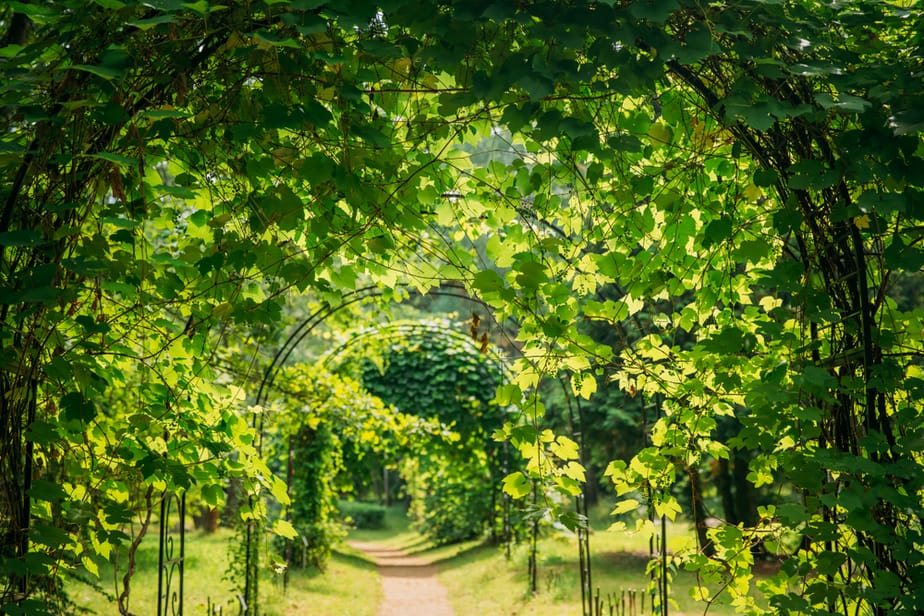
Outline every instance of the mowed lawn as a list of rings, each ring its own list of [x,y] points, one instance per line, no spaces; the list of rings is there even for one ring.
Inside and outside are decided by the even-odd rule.
[[[314,570],[292,570],[286,585],[282,575],[274,574],[272,563],[265,563],[260,584],[260,614],[266,616],[299,616],[307,614],[373,616],[381,599],[380,586],[375,566],[345,547],[334,554],[324,574]],[[221,529],[212,535],[196,531],[187,532],[184,583],[184,613],[190,615],[206,615],[208,606],[220,605],[222,615],[238,614],[240,605],[234,585],[227,578],[229,548],[237,539],[237,535],[228,529]],[[158,578],[157,574],[158,542],[155,534],[145,538],[138,552],[137,571],[131,583],[130,611],[137,616],[154,616],[157,612]],[[118,614],[114,573],[111,567],[102,571],[98,589],[77,581],[70,582],[67,589],[77,609],[87,609],[104,616]],[[176,579],[170,588],[176,590]],[[118,592],[123,591],[119,581]]]
[[[508,560],[506,548],[479,540],[437,547],[412,530],[401,509],[393,506],[388,512],[385,530],[354,530],[349,537],[361,541],[382,542],[438,563],[441,581],[447,588],[457,616],[581,615],[581,596],[577,538],[568,533],[547,531],[538,543],[538,590],[534,595],[529,588],[527,543],[512,546]],[[261,614],[268,616],[294,616],[302,614],[374,616],[382,599],[379,577],[374,564],[344,543],[337,547],[326,571],[292,570],[285,585],[282,576],[274,573],[272,563],[266,563],[261,581]],[[617,602],[634,601],[637,614],[650,613],[650,598],[642,596],[650,580],[645,572],[648,550],[648,538],[631,532],[606,530],[607,518],[598,513],[590,539],[593,585],[609,614],[606,597],[615,597]],[[186,614],[205,614],[207,605],[222,604],[224,615],[237,613],[235,590],[226,577],[229,545],[237,539],[233,532],[222,529],[212,535],[195,531],[187,534],[184,608]],[[131,611],[139,616],[157,613],[157,535],[143,542],[138,555],[138,571],[132,583]],[[68,588],[76,605],[103,614],[118,614],[112,570],[102,572],[104,594],[84,584],[72,583]],[[676,570],[671,589],[671,615],[703,614],[704,605],[691,600],[690,594],[697,581],[692,574]],[[668,527],[668,549],[678,551],[691,548],[693,539],[687,525],[672,525]],[[735,611],[720,599],[712,604],[709,614],[732,615]],[[645,611],[639,611],[643,600]]]

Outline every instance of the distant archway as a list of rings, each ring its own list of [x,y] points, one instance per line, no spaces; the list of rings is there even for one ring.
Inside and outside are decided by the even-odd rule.
[[[254,399],[255,405],[263,405],[269,400],[269,393],[278,375],[296,349],[315,329],[333,315],[349,306],[383,296],[384,290],[377,286],[367,286],[344,294],[339,303],[326,303],[297,324],[273,356],[269,364],[264,371]],[[244,599],[247,605],[257,605],[259,600],[258,576],[259,558],[255,522],[249,522],[245,534],[245,580]],[[485,309],[486,316],[494,322],[491,316],[492,309],[484,302],[468,293],[465,287],[458,283],[446,282],[439,287],[420,293],[415,287],[408,285],[401,285],[408,293],[409,297],[430,296],[454,297],[471,302]],[[254,428],[256,432],[257,448],[261,450],[264,431],[264,417],[262,413],[254,417]],[[504,519],[505,537],[509,535],[509,499],[504,496]]]

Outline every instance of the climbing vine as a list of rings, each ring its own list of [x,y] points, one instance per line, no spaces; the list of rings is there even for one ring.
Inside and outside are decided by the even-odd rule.
[[[924,107],[921,9],[915,3],[854,0],[826,4],[753,0],[699,4],[670,0],[492,2],[254,2],[241,4],[63,0],[7,3],[0,10],[0,183],[0,521],[2,533],[0,609],[13,613],[52,613],[66,602],[61,579],[70,571],[93,573],[115,550],[135,543],[117,530],[144,520],[165,494],[196,484],[209,505],[220,502],[228,478],[242,481],[256,517],[271,515],[267,492],[286,506],[285,484],[263,461],[247,393],[255,369],[284,329],[285,298],[301,294],[334,304],[364,283],[381,288],[383,301],[406,299],[405,281],[423,293],[451,279],[492,307],[495,321],[516,323],[511,379],[497,388],[494,404],[521,412],[500,431],[526,459],[505,484],[511,494],[525,497],[540,480],[568,493],[582,478],[570,436],[547,431],[543,384],[565,378],[577,396],[592,400],[602,385],[617,386],[641,409],[658,406],[641,452],[608,468],[625,513],[644,505],[671,519],[684,512],[673,488],[688,477],[692,515],[697,517],[696,479],[708,463],[735,465],[755,489],[773,486],[777,498],[746,518],[704,532],[697,550],[674,556],[727,593],[743,613],[916,613],[921,610],[921,311],[906,290],[920,284]],[[755,551],[795,534],[797,545],[779,549],[782,571],[757,587],[767,602],[754,600],[751,567]],[[459,398],[442,410],[464,437],[470,398],[486,402],[491,388],[465,377]],[[609,336],[589,335],[587,322],[611,331]]]
[[[505,410],[493,403],[496,390],[504,378],[504,368],[497,356],[472,332],[463,333],[450,321],[435,322],[397,322],[353,334],[330,358],[345,370],[354,369],[367,390],[405,413],[436,422],[442,427],[442,437],[414,442],[398,457],[397,463],[409,502],[409,512],[422,532],[441,544],[479,536],[487,529],[501,525],[498,487],[505,472],[502,446],[494,440],[494,432],[504,424]]]

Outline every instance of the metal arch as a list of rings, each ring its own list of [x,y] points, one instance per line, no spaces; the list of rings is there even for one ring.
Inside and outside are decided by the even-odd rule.
[[[470,337],[460,332],[442,327],[437,323],[431,321],[417,322],[403,322],[389,324],[364,329],[324,355],[320,363],[324,366],[328,365],[332,359],[338,356],[351,346],[369,338],[379,337],[387,340],[393,337],[408,333],[431,332],[436,335],[457,339],[475,347]],[[506,363],[507,358],[493,350],[489,350],[488,355],[494,362],[505,377],[509,377],[510,373]]]
[[[383,290],[376,286],[368,286],[353,291],[345,295],[339,304],[334,305],[327,303],[300,322],[279,349],[275,353],[261,380],[256,397],[255,403],[259,405],[265,402],[268,396],[268,388],[272,386],[279,371],[302,341],[319,325],[335,313],[351,305],[383,294]],[[467,293],[455,292],[451,289],[465,291],[463,285],[449,284],[429,291],[425,294],[430,295],[459,298],[478,304],[491,311],[491,307],[484,301]],[[422,296],[423,294],[407,284],[399,285],[406,289],[413,296]]]
[[[267,390],[273,383],[280,367],[285,364],[292,352],[315,327],[326,320],[331,315],[348,306],[372,297],[380,296],[383,292],[377,287],[372,286],[359,289],[344,296],[340,304],[333,306],[327,303],[299,323],[280,348],[275,353],[261,380],[256,397],[256,405],[264,402],[268,394]]]

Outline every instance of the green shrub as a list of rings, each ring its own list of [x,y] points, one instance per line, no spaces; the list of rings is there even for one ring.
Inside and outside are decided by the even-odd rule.
[[[414,528],[438,545],[468,540],[482,535],[489,525],[492,515],[492,486],[483,454],[475,452],[465,461],[444,456],[431,451],[429,455],[414,459],[405,460],[402,465],[402,475],[407,483],[406,489],[410,500],[409,516],[413,521]]]
[[[386,507],[377,504],[354,501],[340,501],[338,507],[343,519],[357,529],[381,529],[385,528],[385,521]]]
[[[340,451],[339,440],[327,425],[322,424],[314,428],[307,424],[294,434],[290,442],[297,465],[297,470],[293,477],[291,491],[291,520],[301,539],[296,539],[293,566],[312,567],[323,571],[331,554],[332,545],[341,539],[345,534],[337,517],[336,496],[333,484],[333,478],[340,467]]]

